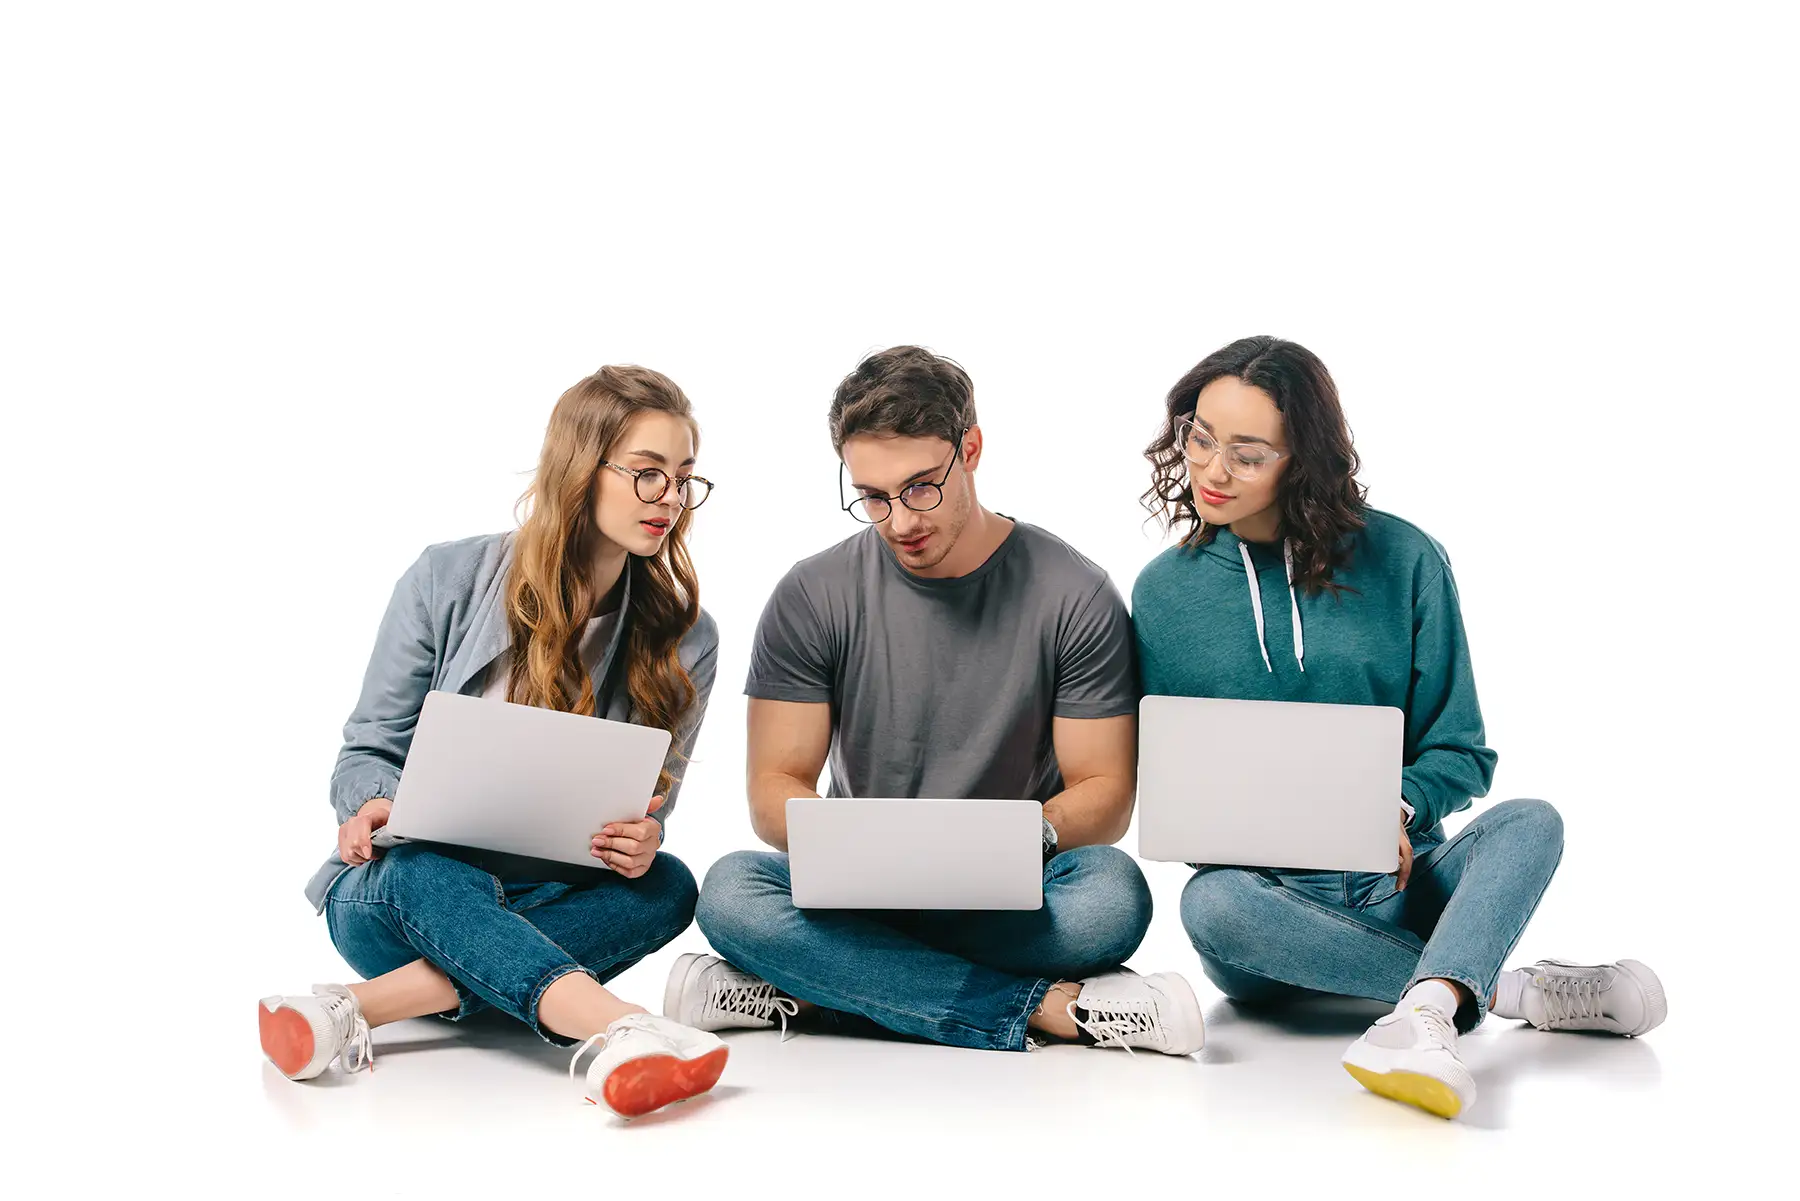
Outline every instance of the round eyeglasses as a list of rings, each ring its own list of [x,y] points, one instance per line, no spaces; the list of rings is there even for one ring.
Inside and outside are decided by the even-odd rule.
[[[632,469],[602,459],[600,465],[633,477],[636,494],[641,501],[651,504],[661,501],[673,485],[676,489],[676,498],[680,508],[687,510],[696,509],[706,501],[713,487],[711,482],[699,476],[684,476],[672,478],[665,472],[658,468]]]
[[[1191,416],[1177,420],[1177,445],[1189,462],[1191,472],[1202,470],[1209,466],[1215,456],[1223,452],[1225,469],[1229,475],[1244,482],[1252,482],[1275,463],[1286,456],[1287,452],[1260,442],[1237,442],[1222,444]]]
[[[865,493],[842,507],[856,520],[870,524],[879,524],[891,516],[893,502],[897,501],[907,509],[917,512],[927,512],[939,506],[944,498],[943,488],[960,454],[966,429],[958,432],[950,462],[946,466],[943,478],[935,482],[924,481],[908,485],[896,496],[874,493]],[[844,465],[840,459],[840,496]]]

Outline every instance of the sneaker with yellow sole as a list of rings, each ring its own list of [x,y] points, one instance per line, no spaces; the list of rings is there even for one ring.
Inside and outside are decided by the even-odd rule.
[[[1418,1005],[1386,1015],[1374,1023],[1347,1051],[1342,1059],[1346,1070],[1366,1088],[1379,1095],[1417,1107],[1444,1119],[1454,1119],[1475,1102],[1476,1090],[1473,1077],[1456,1053],[1456,1030],[1451,1017],[1432,1005]]]

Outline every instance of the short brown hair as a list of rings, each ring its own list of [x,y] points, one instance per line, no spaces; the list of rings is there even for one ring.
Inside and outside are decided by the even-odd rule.
[[[917,346],[899,346],[867,355],[838,386],[830,408],[829,425],[834,448],[840,455],[846,439],[862,434],[883,437],[937,437],[954,444],[960,433],[976,423],[972,381],[959,364]]]

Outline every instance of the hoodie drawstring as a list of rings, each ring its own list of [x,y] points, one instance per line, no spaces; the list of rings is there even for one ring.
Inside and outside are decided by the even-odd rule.
[[[1284,562],[1290,605],[1294,655],[1301,672],[1305,672],[1304,657],[1304,634],[1294,586],[1294,570],[1291,544],[1284,540],[1283,547]]]
[[[1238,545],[1246,571],[1259,648],[1267,671],[1273,671],[1265,641],[1265,624],[1257,572],[1247,544],[1241,541]],[[1294,655],[1300,669],[1304,674],[1304,635],[1293,582],[1293,559],[1290,545],[1284,541],[1283,546],[1284,565],[1290,602]]]

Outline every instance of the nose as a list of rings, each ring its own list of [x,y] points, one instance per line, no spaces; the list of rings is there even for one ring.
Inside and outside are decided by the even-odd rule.
[[[1225,467],[1223,448],[1216,450],[1206,464],[1202,474],[1208,485],[1220,491],[1228,482],[1230,478],[1229,474]]]
[[[904,540],[913,536],[924,527],[925,522],[921,515],[895,502],[891,507],[888,524],[891,531],[898,537]]]

